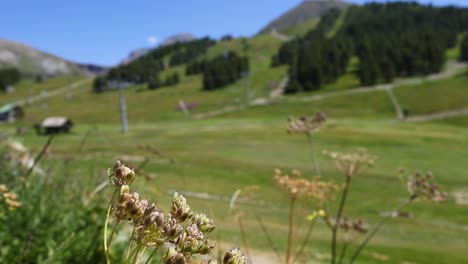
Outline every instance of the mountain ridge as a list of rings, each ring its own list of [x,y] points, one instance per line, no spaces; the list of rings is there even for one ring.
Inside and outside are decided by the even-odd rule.
[[[305,0],[298,5],[288,10],[278,17],[274,19],[261,29],[258,34],[262,34],[271,32],[272,30],[276,30],[280,31],[284,29],[288,28],[312,19],[319,18],[334,9],[343,10],[354,4],[339,0]]]
[[[9,68],[13,67],[18,69],[23,75],[32,77],[37,76],[74,75],[90,75],[102,73],[106,68],[95,64],[79,63],[73,62],[50,53],[35,48],[24,43],[0,38],[0,68]]]

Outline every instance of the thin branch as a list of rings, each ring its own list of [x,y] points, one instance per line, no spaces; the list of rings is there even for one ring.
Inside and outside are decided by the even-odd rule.
[[[112,242],[114,234],[120,222],[121,221],[117,221],[114,226],[111,232],[109,240],[108,246],[110,249],[110,246]]]
[[[156,247],[152,252],[146,261],[145,264],[148,264],[154,255],[157,251],[158,248]]]
[[[41,151],[38,155],[34,160],[33,165],[30,167],[25,176],[25,178],[28,178],[33,171],[35,167],[39,162],[49,147],[53,139],[55,134],[52,134],[49,138],[47,142],[46,142]]]
[[[320,169],[317,157],[317,153],[316,152],[314,143],[312,139],[312,136],[310,132],[307,132],[306,134],[308,142],[310,146],[311,150],[312,160],[313,160],[316,172],[316,176],[320,177],[321,176]]]
[[[114,198],[115,197],[117,192],[117,188],[115,188],[107,209],[105,222],[104,227],[104,235],[103,233],[104,239],[104,247],[106,258],[106,263],[109,264],[110,264],[110,248],[108,247],[107,236],[107,232],[109,219],[110,213],[112,206]]]
[[[238,220],[239,225],[241,232],[241,236],[245,249],[248,258],[251,259],[251,258],[247,241],[245,233],[245,231],[241,217],[239,215]]]
[[[275,245],[273,240],[266,227],[263,221],[260,216],[261,215],[258,215],[257,211],[253,210],[255,211],[255,215],[258,222],[261,227],[262,230],[267,238],[267,239],[270,244],[270,246],[277,256],[280,263],[283,262],[283,259],[282,259],[278,249]]]
[[[130,258],[129,257],[131,246],[132,240],[133,242],[133,238],[135,231],[135,227],[134,227],[131,234],[127,247],[126,254],[126,259]]]
[[[331,264],[335,264],[336,256],[337,236],[339,225],[343,211],[347,196],[351,179],[351,177],[350,176],[346,176],[345,186],[343,192],[338,210],[336,220],[332,230],[332,243],[331,247],[332,253],[332,259]]]
[[[316,219],[314,219],[310,224],[306,235],[299,249],[293,259],[292,262],[293,263],[301,256],[305,247],[309,241],[312,233],[313,228],[315,225]]]
[[[352,264],[356,260],[360,253],[367,244],[373,237],[382,227],[382,226],[392,217],[388,216],[381,219],[381,220],[373,231],[369,233],[369,234],[359,246],[351,258],[350,262],[348,263]],[[399,206],[395,209],[393,210],[398,212],[402,209],[408,205],[416,198],[415,196],[411,196],[407,201]]]
[[[290,264],[291,255],[291,251],[293,242],[294,222],[294,217],[295,203],[296,199],[292,197],[290,205],[289,218],[289,225],[288,240],[287,251],[286,260],[286,264]]]
[[[346,252],[349,245],[349,241],[345,241],[343,245],[343,247],[341,251],[340,258],[339,256],[338,264],[341,264],[345,255],[346,255]]]

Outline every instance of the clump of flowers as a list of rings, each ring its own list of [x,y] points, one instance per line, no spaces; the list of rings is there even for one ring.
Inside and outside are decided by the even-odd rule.
[[[448,198],[448,194],[445,192],[441,192],[438,185],[432,182],[433,176],[431,172],[427,172],[425,176],[418,172],[413,175],[409,176],[407,180],[407,187],[409,192],[412,197],[417,198],[423,200],[432,200],[438,202],[443,202]]]
[[[341,187],[337,187],[334,183],[321,180],[319,166],[315,153],[314,145],[312,139],[312,133],[317,131],[322,126],[326,119],[326,114],[318,113],[312,117],[302,117],[296,120],[288,118],[288,132],[305,134],[311,147],[317,177],[310,180],[302,178],[301,171],[294,170],[291,175],[283,174],[279,169],[275,170],[274,180],[276,184],[288,197],[290,201],[289,214],[289,229],[287,251],[285,264],[295,263],[301,255],[304,247],[309,239],[311,230],[316,219],[322,218],[331,232],[331,264],[342,263],[347,256],[348,246],[356,239],[364,237],[353,253],[348,259],[350,264],[355,262],[363,249],[390,217],[385,217],[372,229],[361,219],[350,219],[344,215],[350,185],[353,179],[375,163],[377,157],[368,153],[366,149],[362,148],[352,153],[345,153],[323,150],[324,155],[334,160],[336,168],[343,175]],[[448,194],[439,190],[439,186],[433,183],[433,177],[431,173],[424,175],[417,173],[406,178],[406,183],[409,194],[408,199],[393,211],[397,212],[417,200],[430,200],[438,202],[446,201]],[[294,257],[290,254],[293,242],[295,209],[295,201],[309,201],[318,199],[317,209],[307,216],[307,220],[311,223],[299,250]],[[326,203],[333,200],[335,193],[339,193],[339,201],[335,215],[326,210]],[[341,252],[338,252],[339,237],[342,245]],[[340,231],[345,234],[339,236]]]
[[[368,229],[366,225],[362,219],[358,219],[352,220],[346,217],[342,217],[344,218],[339,222],[341,223],[337,223],[340,229],[341,229],[345,232],[354,232],[359,234],[363,234],[367,233]]]
[[[134,170],[131,169],[123,165],[120,161],[116,161],[116,162],[112,171],[111,171],[110,167],[108,170],[108,174],[110,182],[110,183],[116,187],[120,187],[123,185],[127,185],[131,184],[134,180],[136,176]]]
[[[297,119],[295,119],[291,117],[288,118],[288,129],[287,129],[289,133],[310,133],[316,131],[323,125],[327,118],[327,116],[322,112],[318,112],[317,114],[311,117],[302,116]]]
[[[107,263],[110,263],[110,247],[114,233],[120,222],[126,221],[133,225],[133,231],[130,238],[124,263],[139,263],[143,256],[146,249],[150,247],[153,251],[146,261],[148,264],[157,250],[167,247],[166,253],[160,261],[167,264],[184,264],[189,262],[194,254],[208,255],[215,246],[209,240],[207,235],[214,230],[216,226],[211,218],[202,213],[195,213],[182,195],[175,193],[172,200],[170,213],[165,213],[154,203],[150,203],[145,199],[140,199],[140,195],[136,192],[130,192],[130,184],[134,181],[136,176],[134,171],[117,161],[113,169],[109,169],[109,179],[115,190],[107,211],[104,234],[104,244]],[[112,210],[116,221],[108,242],[107,227]],[[213,264],[217,263],[214,258],[207,262]],[[118,197],[114,200],[116,193]]]
[[[246,256],[237,248],[235,248],[230,250],[225,254],[225,255],[223,259],[223,264],[248,264],[250,263]]]
[[[323,151],[323,154],[335,160],[335,163],[337,170],[344,174],[347,177],[351,177],[357,175],[360,171],[360,169],[363,169],[370,165],[373,165],[377,157],[369,154],[365,148],[361,148],[356,151],[357,152],[351,153],[332,152],[327,150]]]
[[[273,178],[279,188],[291,199],[302,199],[300,200],[313,199],[318,200],[321,205],[325,200],[334,198],[334,194],[339,190],[338,186],[332,182],[321,181],[319,177],[309,180],[302,178],[302,172],[296,169],[291,172],[293,176],[291,177],[287,174],[283,174],[280,169],[275,169],[275,174]]]
[[[18,197],[17,194],[9,190],[6,185],[0,184],[0,201],[1,205],[6,207],[7,210],[12,211],[20,207],[22,203],[18,201]]]
[[[292,250],[294,238],[293,238],[295,226],[295,222],[294,220],[297,201],[306,202],[313,200],[317,201],[317,206],[320,212],[323,214],[323,210],[321,210],[327,200],[333,200],[335,194],[340,188],[332,182],[327,182],[323,181],[318,177],[309,180],[302,177],[302,172],[296,169],[291,172],[291,176],[282,173],[281,169],[275,169],[274,180],[279,188],[287,195],[290,201],[288,245],[286,255],[286,264],[294,262],[292,254]],[[311,232],[315,218],[319,215],[318,211],[313,213],[313,217],[310,217],[311,224],[302,244],[300,248],[296,253],[296,257],[301,254],[310,237]]]

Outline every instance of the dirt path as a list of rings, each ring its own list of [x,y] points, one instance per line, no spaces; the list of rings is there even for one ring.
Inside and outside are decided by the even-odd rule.
[[[468,108],[463,108],[465,109],[460,109],[444,111],[428,114],[411,116],[405,119],[405,121],[410,122],[423,122],[435,120],[440,120],[448,118],[464,116],[468,116]]]
[[[330,92],[309,96],[297,97],[281,98],[281,100],[272,100],[274,99],[278,99],[281,95],[288,82],[288,78],[283,79],[279,86],[270,94],[270,98],[258,98],[252,101],[249,105],[257,106],[268,105],[274,102],[278,103],[285,102],[308,102],[319,101],[324,99],[355,94],[366,93],[378,91],[386,91],[394,107],[398,119],[401,120],[404,118],[402,108],[393,92],[394,88],[404,85],[410,85],[421,84],[427,81],[432,81],[446,79],[451,77],[457,74],[467,66],[467,63],[449,62],[446,67],[442,72],[423,77],[413,78],[398,79],[391,83],[372,86],[362,87],[346,90]],[[408,118],[405,120],[416,122],[427,117],[428,120],[441,119],[456,116],[466,115],[463,110],[455,110],[453,111],[448,111],[427,115]],[[195,115],[193,117],[198,119],[216,116],[245,109],[245,107],[237,106],[227,106],[221,109]]]
[[[403,120],[404,118],[404,114],[401,106],[399,102],[398,101],[397,97],[395,96],[393,92],[393,88],[391,87],[387,89],[386,90],[388,95],[390,99],[391,100],[395,110],[397,117],[399,120]]]
[[[37,95],[31,96],[15,101],[14,104],[22,106],[23,105],[31,104],[38,101],[44,100],[44,99],[63,94],[72,90],[82,85],[83,84],[91,82],[93,78],[86,78],[86,79],[61,87],[51,91],[45,92],[43,92]]]

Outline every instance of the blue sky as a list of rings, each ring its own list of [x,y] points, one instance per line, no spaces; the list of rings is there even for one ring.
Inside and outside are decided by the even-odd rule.
[[[303,0],[199,0],[195,1],[183,0],[136,0],[132,1],[116,0],[78,0],[74,1],[56,0],[3,0],[1,4],[2,13],[0,23],[0,38],[17,41],[73,61],[95,63],[103,65],[112,65],[118,63],[133,49],[149,46],[175,33],[188,32],[200,37],[208,35],[217,38],[228,33],[237,36],[251,36],[270,21],[299,3]],[[422,0],[423,3],[431,2],[437,5],[455,4],[468,6],[468,0]],[[359,3],[368,2],[365,0],[353,0],[349,2]]]

